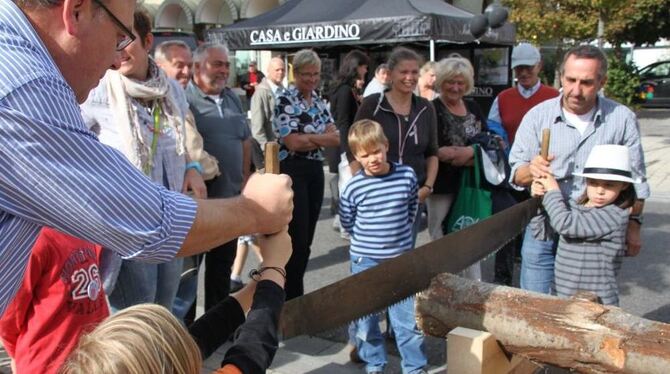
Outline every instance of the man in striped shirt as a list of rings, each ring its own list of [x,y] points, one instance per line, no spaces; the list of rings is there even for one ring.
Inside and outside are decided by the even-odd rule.
[[[131,31],[135,0],[84,0],[77,2],[66,0],[0,0],[0,160],[0,315],[4,311],[21,281],[32,246],[41,227],[47,226],[117,251],[122,257],[155,262],[168,261],[176,255],[185,256],[205,251],[241,235],[256,232],[273,234],[290,222],[292,211],[292,195],[289,178],[285,176],[254,176],[240,198],[215,200],[195,200],[152,183],[119,152],[101,144],[83,123],[78,104],[84,101],[108,68],[117,69],[120,62],[120,51],[136,38]]]
[[[413,249],[412,227],[417,216],[418,204],[418,188],[416,175],[410,166],[387,162],[388,141],[377,121],[361,120],[353,124],[348,135],[349,147],[362,168],[346,185],[342,193],[339,204],[340,225],[351,235],[350,253],[352,274],[358,273],[375,266],[384,261],[398,256]],[[424,351],[423,336],[417,328],[414,316],[414,296],[389,307],[389,317],[395,333],[397,345],[402,357],[401,365],[404,373],[422,373],[427,361]],[[377,314],[355,321],[356,332],[355,337],[358,355],[366,363],[366,373],[382,373],[387,362],[384,342],[379,327]]]
[[[510,153],[511,176],[510,183],[518,188],[529,187],[533,180],[552,173],[557,180],[564,198],[577,200],[585,191],[585,178],[572,175],[581,171],[593,146],[601,144],[613,144],[626,145],[630,150],[631,163],[634,179],[639,180],[635,187],[638,199],[633,208],[627,231],[627,255],[636,256],[641,249],[640,226],[644,201],[649,194],[638,122],[634,113],[626,107],[599,94],[607,79],[607,60],[601,49],[585,45],[572,48],[565,54],[561,70],[562,95],[543,102],[532,108],[523,118]],[[544,293],[551,293],[554,277],[554,259],[557,240],[539,240],[532,236],[531,230],[526,230],[522,249],[521,288]],[[551,136],[548,161],[539,156],[543,129],[550,128]],[[533,220],[541,219],[540,215]]]

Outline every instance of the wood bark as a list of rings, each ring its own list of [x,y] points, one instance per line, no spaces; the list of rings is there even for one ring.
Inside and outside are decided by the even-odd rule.
[[[426,334],[445,338],[450,330],[458,326],[491,332],[508,352],[521,355],[531,360],[547,363],[585,373],[633,373],[670,374],[670,325],[645,319],[626,313],[617,307],[605,306],[584,300],[562,298],[525,291],[519,289],[472,281],[445,273],[434,278],[429,288],[416,297],[417,323]]]

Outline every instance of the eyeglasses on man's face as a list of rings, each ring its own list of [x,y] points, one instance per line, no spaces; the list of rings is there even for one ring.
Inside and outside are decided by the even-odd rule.
[[[312,79],[319,78],[321,74],[320,72],[298,72],[298,74],[301,78],[306,79]]]
[[[136,37],[131,30],[118,19],[100,0],[92,0],[102,8],[116,25],[122,30],[125,35],[123,39],[117,40],[116,51],[120,51],[124,49],[136,39]]]

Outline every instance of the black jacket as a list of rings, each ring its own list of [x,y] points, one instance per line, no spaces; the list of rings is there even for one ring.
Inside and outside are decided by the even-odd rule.
[[[253,303],[245,321],[244,313],[238,302],[230,296],[209,310],[189,327],[189,332],[198,344],[204,360],[228,340],[231,334],[235,332],[235,339],[233,345],[229,348],[221,365],[232,364],[246,374],[265,373],[272,362],[278,346],[278,326],[280,313],[285,299],[285,291],[272,281],[265,280],[258,283],[253,299]]]
[[[437,156],[437,128],[435,111],[432,104],[428,100],[412,94],[412,103],[409,117],[407,121],[399,115],[395,113],[384,94],[374,94],[365,98],[357,112],[354,122],[363,119],[371,119],[380,123],[389,142],[388,161],[406,164],[414,169],[420,186],[424,184],[426,179],[426,159],[431,156]],[[354,159],[347,144],[345,148],[350,161]]]

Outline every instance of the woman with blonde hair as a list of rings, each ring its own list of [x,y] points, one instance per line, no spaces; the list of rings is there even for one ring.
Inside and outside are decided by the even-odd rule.
[[[72,354],[61,372],[70,374],[81,373],[126,373],[130,374],[161,373],[190,374],[199,372],[202,360],[198,346],[181,324],[167,309],[159,305],[146,303],[133,306],[120,311],[102,323],[91,333],[82,337],[77,348]]]
[[[432,61],[427,61],[421,68],[416,90],[415,94],[424,98],[428,100],[433,100],[439,96],[438,88],[435,84],[436,80],[436,62]]]
[[[428,228],[431,239],[435,240],[443,236],[442,223],[448,213],[458,191],[461,171],[464,167],[473,165],[474,152],[470,140],[479,133],[487,130],[486,122],[479,106],[475,101],[463,98],[474,90],[474,70],[469,60],[461,57],[450,57],[440,61],[436,67],[436,77],[435,86],[440,92],[440,96],[432,101],[437,114],[437,132],[439,167],[433,193],[427,200],[428,220]],[[478,262],[463,273],[470,278],[481,278],[481,273]]]
[[[407,165],[413,168],[416,174],[419,185],[419,200],[422,205],[426,198],[432,193],[438,166],[435,110],[429,101],[415,93],[422,59],[415,51],[404,47],[397,47],[392,52],[388,59],[391,81],[389,89],[383,93],[370,95],[363,100],[354,120],[371,119],[380,123],[389,142],[388,157],[389,161]],[[360,165],[356,162],[347,145],[345,145],[353,174],[360,170]],[[413,241],[416,241],[420,219],[416,219],[413,229]]]
[[[152,304],[140,304],[120,311],[100,324],[91,332],[83,337],[60,371],[61,374],[106,374],[113,373],[136,374],[201,374],[202,360],[212,354],[237,329],[235,341],[226,354],[221,367],[216,373],[222,374],[243,373],[247,374],[264,373],[271,363],[278,345],[277,335],[279,316],[285,298],[284,287],[286,274],[284,267],[291,254],[291,239],[286,228],[281,233],[259,238],[263,262],[258,269],[252,272],[252,281],[239,291],[223,300],[198,319],[187,329],[163,306]]]

